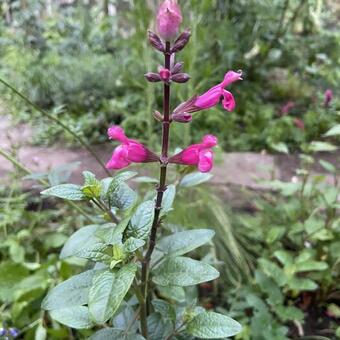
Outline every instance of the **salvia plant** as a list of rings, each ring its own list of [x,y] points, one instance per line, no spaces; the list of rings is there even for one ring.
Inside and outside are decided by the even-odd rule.
[[[167,170],[169,164],[196,166],[201,173],[209,172],[213,165],[213,149],[217,144],[217,137],[206,134],[199,143],[192,145],[173,155],[169,155],[170,128],[173,123],[189,123],[192,119],[192,113],[207,109],[216,105],[221,101],[224,108],[229,111],[235,108],[234,96],[224,88],[231,83],[241,79],[241,72],[228,71],[223,81],[200,96],[194,96],[171,110],[170,105],[170,92],[174,83],[186,83],[191,77],[183,71],[183,63],[176,61],[176,55],[185,48],[190,38],[189,28],[179,35],[182,17],[180,8],[176,0],[165,0],[160,7],[156,18],[158,34],[150,31],[148,37],[152,47],[164,56],[164,65],[159,67],[158,72],[147,72],[144,77],[150,82],[160,82],[163,86],[163,112],[155,111],[154,116],[162,125],[162,140],[160,157],[136,140],[128,138],[120,126],[111,126],[108,130],[108,138],[119,143],[105,167],[109,170],[120,170],[134,163],[159,163],[160,176],[155,195],[134,208],[137,195],[125,182],[137,174],[130,171],[120,172],[114,176],[98,180],[91,172],[84,172],[84,185],[62,184],[47,189],[41,194],[76,201],[88,200],[103,211],[106,220],[95,220],[95,224],[86,226],[75,232],[64,245],[60,255],[61,259],[74,258],[87,259],[88,270],[61,283],[52,289],[42,302],[42,308],[47,311],[54,320],[75,329],[101,328],[90,339],[160,339],[225,338],[240,333],[241,325],[227,316],[206,310],[198,305],[196,299],[192,297],[192,287],[198,284],[217,279],[220,273],[209,264],[183,255],[211,241],[214,231],[206,229],[187,230],[164,236],[163,228],[167,213],[171,210],[175,194],[175,185],[167,185]]]

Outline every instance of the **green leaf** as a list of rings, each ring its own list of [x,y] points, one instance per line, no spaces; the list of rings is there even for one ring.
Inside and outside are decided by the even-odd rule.
[[[296,272],[300,272],[317,271],[322,271],[327,269],[328,268],[328,264],[324,262],[318,261],[314,261],[311,260],[300,263],[296,263]]]
[[[210,180],[213,176],[212,174],[206,173],[194,172],[183,177],[180,183],[180,186],[185,187],[189,187],[196,186],[200,184],[204,183]]]
[[[89,225],[82,228],[78,230],[67,240],[62,249],[60,254],[60,258],[63,259],[72,256],[76,255],[81,249],[88,248],[99,242],[99,239],[95,237],[97,231],[99,226],[97,225]]]
[[[96,237],[97,237],[106,244],[114,244],[121,243],[122,241],[123,233],[127,227],[130,220],[130,216],[120,221],[118,225],[114,225],[110,223],[108,224],[102,225],[96,232]]]
[[[168,319],[163,319],[160,313],[152,313],[152,314],[148,316],[147,320],[148,330],[149,331],[148,340],[153,340],[168,339],[168,338],[171,334],[173,330],[173,326],[172,322]]]
[[[146,201],[139,205],[136,211],[132,217],[129,225],[127,229],[127,237],[133,237],[139,239],[146,239],[150,233],[154,217],[154,213],[155,205],[153,201]]]
[[[103,188],[102,193],[103,199],[108,203],[110,207],[116,207],[125,210],[130,208],[135,202],[137,198],[137,194],[124,182],[138,173],[127,171],[129,172],[124,172],[115,176],[114,178],[106,179],[102,181]]]
[[[266,236],[266,242],[269,244],[271,244],[281,239],[284,235],[286,230],[285,227],[270,227],[270,228],[267,235]]]
[[[213,230],[205,229],[199,229],[195,230],[190,230],[176,233],[169,236],[163,238],[158,242],[156,248],[168,255],[175,256],[182,255],[191,251],[203,245],[208,242],[214,237],[215,233]]]
[[[286,322],[292,320],[296,320],[302,322],[304,318],[304,314],[303,311],[298,308],[294,306],[290,306],[278,305],[279,306],[275,306],[275,311],[282,321]]]
[[[157,288],[161,297],[163,297],[171,301],[175,301],[176,302],[181,303],[185,301],[186,296],[184,288],[176,286],[158,286]]]
[[[77,275],[76,275],[65,281],[61,283],[52,289],[44,299],[41,306],[45,310],[51,310],[60,309],[68,307],[78,306],[87,304],[88,300],[89,289],[92,283],[92,280],[96,272],[95,270],[90,270]]]
[[[307,278],[293,277],[288,281],[288,285],[290,289],[300,291],[312,291],[318,288],[318,285],[313,281]]]
[[[333,126],[333,127],[323,135],[326,137],[328,137],[340,135],[340,124]]]
[[[102,243],[98,243],[86,248],[82,249],[78,251],[75,255],[75,256],[97,262],[103,263],[109,266],[112,260],[112,254],[111,250],[113,250],[107,245]]]
[[[288,146],[284,143],[283,142],[279,142],[281,143],[273,144],[270,145],[272,149],[278,152],[285,153],[285,154],[289,154],[289,150]]]
[[[331,163],[321,159],[322,160],[319,160],[320,165],[327,171],[329,171],[331,173],[336,173],[336,167]]]
[[[291,265],[293,262],[293,256],[287,251],[283,250],[279,250],[274,252],[274,256],[280,261],[282,265],[286,266],[287,265]]]
[[[117,310],[128,291],[134,279],[137,268],[136,264],[128,264],[120,269],[118,272],[114,272],[106,271],[99,273],[94,277],[92,286],[91,286],[89,294],[89,302],[88,304],[92,319],[99,324],[103,324],[112,317]]]
[[[83,173],[84,181],[84,186],[82,187],[82,191],[84,195],[88,198],[99,198],[101,194],[102,186],[102,185],[101,181],[97,180],[94,174],[88,171],[84,171]]]
[[[258,261],[262,270],[267,276],[272,277],[279,286],[283,286],[287,282],[287,278],[284,273],[283,271],[279,266],[272,262],[262,258],[258,260]]]
[[[174,185],[169,185],[163,195],[162,206],[161,215],[164,215],[168,213],[172,210],[172,208],[176,193],[176,186]]]
[[[75,306],[67,308],[59,309],[50,311],[50,314],[53,319],[69,327],[77,329],[88,329],[93,327],[94,325],[93,321],[90,318],[89,311],[88,307],[82,306]]]
[[[145,241],[140,239],[135,239],[137,238],[130,237],[124,244],[124,251],[128,253],[131,253],[144,246],[145,245]]]
[[[52,196],[68,200],[80,201],[85,199],[86,198],[82,191],[81,187],[79,185],[71,184],[61,184],[42,191],[41,194],[47,196]]]
[[[216,339],[230,337],[235,335],[241,332],[242,327],[239,323],[232,319],[224,315],[212,312],[206,312],[199,314],[192,320],[187,324],[186,328],[186,332],[191,335],[201,338],[206,339]]]
[[[190,258],[182,257],[170,257],[163,262],[162,265],[157,268],[154,275],[153,280],[156,284],[163,286],[190,286],[198,284],[204,282],[213,280],[219,277],[219,273],[216,269],[211,266],[207,264]]]
[[[112,328],[107,328],[98,331],[89,338],[89,340],[106,340],[110,339],[129,340],[144,340],[146,339],[142,336],[138,334],[132,333],[126,333],[124,330]]]
[[[164,300],[156,299],[152,301],[152,304],[156,312],[160,313],[162,316],[162,317],[166,319],[167,318],[174,322],[176,321],[176,311],[174,306]]]
[[[35,335],[34,340],[46,340],[47,338],[47,332],[46,328],[41,324],[43,323],[39,323],[39,324],[35,332]]]
[[[123,210],[127,210],[128,209],[134,205],[137,199],[137,195],[135,191],[129,187],[126,183],[120,183],[111,190],[109,189],[107,196],[108,201],[110,207],[116,207]]]
[[[9,262],[2,262],[0,265],[0,300],[6,302],[12,301],[14,294],[16,290],[16,285],[20,283],[28,274],[28,270],[20,264]]]
[[[310,151],[315,152],[329,152],[337,150],[337,147],[331,144],[324,142],[314,141],[310,143],[309,147]]]

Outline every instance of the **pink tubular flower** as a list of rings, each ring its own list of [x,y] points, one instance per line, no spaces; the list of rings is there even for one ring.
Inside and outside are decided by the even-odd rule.
[[[294,125],[298,128],[302,130],[306,129],[305,128],[305,125],[303,120],[299,118],[295,118],[293,121]]]
[[[232,83],[236,81],[241,80],[242,72],[228,71],[225,75],[223,82],[213,87],[202,95],[196,98],[195,105],[198,109],[202,110],[210,108],[218,104],[223,96],[222,103],[224,109],[228,111],[232,111],[235,107],[235,101],[233,95],[229,91],[225,90],[225,87]]]
[[[113,152],[111,159],[107,162],[106,167],[109,169],[114,169],[116,170],[124,168],[130,165],[132,162],[139,163],[155,162],[159,160],[157,156],[149,150],[142,144],[137,141],[130,139],[126,136],[124,131],[121,127],[117,126],[113,126],[108,129],[108,135],[110,139],[118,141],[121,143]]]
[[[207,135],[203,137],[203,138],[201,143],[192,145],[188,147],[176,155],[175,155],[169,159],[169,163],[172,163],[188,165],[196,165],[199,171],[204,173],[208,172],[212,169],[213,165],[213,153],[212,148],[217,145],[217,137],[211,135]]]
[[[327,108],[333,99],[333,91],[331,89],[327,89],[325,92],[324,97],[324,106]]]
[[[157,16],[157,25],[160,36],[167,41],[169,41],[174,38],[175,38],[179,31],[179,27],[182,22],[182,17],[180,8],[178,4],[177,5],[177,0],[165,0],[159,8]]]
[[[295,106],[295,102],[291,101],[288,101],[287,103],[283,105],[280,109],[280,114],[283,116],[289,114],[289,113]]]

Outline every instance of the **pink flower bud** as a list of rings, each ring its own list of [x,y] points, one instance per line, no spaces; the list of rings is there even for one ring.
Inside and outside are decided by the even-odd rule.
[[[208,172],[212,169],[214,160],[213,153],[211,148],[217,145],[217,138],[212,135],[207,135],[203,137],[203,138],[201,143],[192,145],[188,147],[178,154],[173,156],[169,159],[169,163],[172,163],[188,165],[197,165],[199,172]]]
[[[304,121],[302,119],[296,118],[295,118],[293,122],[294,122],[294,125],[298,128],[302,130],[304,130],[305,126]]]
[[[191,35],[191,30],[188,28],[182,33],[180,35],[176,40],[171,50],[171,53],[175,53],[179,52],[184,49],[185,45],[186,46],[190,39]]]
[[[183,68],[184,64],[183,62],[178,62],[180,63],[176,63],[173,67],[172,66],[171,73],[174,75],[181,72]]]
[[[148,36],[150,44],[156,49],[161,52],[165,52],[165,47],[163,43],[159,37],[158,35],[151,31],[148,31]]]
[[[151,72],[149,72],[144,75],[144,77],[150,82],[160,82],[161,80],[161,78],[159,74]]]
[[[188,74],[184,73],[177,73],[179,74],[172,75],[171,78],[172,81],[178,83],[185,83],[190,80],[190,76]]]
[[[164,118],[164,116],[158,111],[154,111],[153,115],[156,120],[160,122],[163,122]]]
[[[327,89],[325,92],[324,97],[324,106],[327,108],[330,104],[333,99],[333,91],[331,89]]]
[[[295,103],[292,101],[288,101],[287,103],[283,105],[280,109],[280,112],[282,116],[286,115],[295,107]]]
[[[108,134],[110,139],[118,141],[121,143],[113,152],[111,159],[107,162],[106,167],[109,169],[121,169],[129,166],[132,162],[139,163],[155,162],[159,160],[158,156],[149,150],[142,144],[132,139],[127,138],[124,131],[121,127],[117,126],[113,126],[108,129]]]
[[[164,82],[168,82],[170,80],[171,74],[170,70],[165,68],[160,68],[159,71],[159,75],[162,81],[163,80]]]
[[[164,40],[169,41],[176,37],[178,33],[180,24],[182,23],[182,17],[180,8],[178,4],[177,5],[177,0],[165,0],[161,5],[158,11],[157,18],[157,25],[159,33]]]
[[[174,114],[171,116],[172,120],[181,123],[188,123],[192,121],[192,115],[190,113],[182,112],[184,113]]]

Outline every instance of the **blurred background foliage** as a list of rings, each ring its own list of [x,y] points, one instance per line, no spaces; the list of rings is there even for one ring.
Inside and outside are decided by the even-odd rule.
[[[181,2],[185,15],[183,27],[191,27],[193,35],[188,48],[177,57],[185,62],[185,70],[193,77],[188,86],[177,85],[173,94],[173,106],[195,94],[199,94],[222,79],[228,69],[243,69],[245,81],[233,85],[231,89],[237,99],[237,109],[230,114],[218,107],[212,111],[197,113],[192,126],[176,126],[173,134],[174,142],[183,146],[195,140],[207,130],[218,135],[224,150],[282,150],[282,145],[293,151],[326,132],[340,118],[335,112],[336,100],[328,110],[324,110],[324,92],[328,87],[336,91],[340,77],[339,61],[340,39],[337,23],[340,8],[336,2],[319,0],[191,0]],[[159,130],[151,115],[152,111],[160,108],[160,88],[146,83],[143,73],[157,69],[155,58],[161,57],[147,47],[146,30],[154,27],[152,20],[158,1],[111,0],[105,1],[78,1],[6,0],[1,3],[0,42],[0,71],[2,76],[22,91],[39,106],[49,110],[69,126],[93,142],[105,142],[107,126],[113,123],[123,124],[131,135],[153,144],[158,141]],[[33,123],[36,129],[35,142],[50,143],[58,139],[69,141],[62,131],[40,117],[16,97],[6,91],[5,104],[15,118]]]

